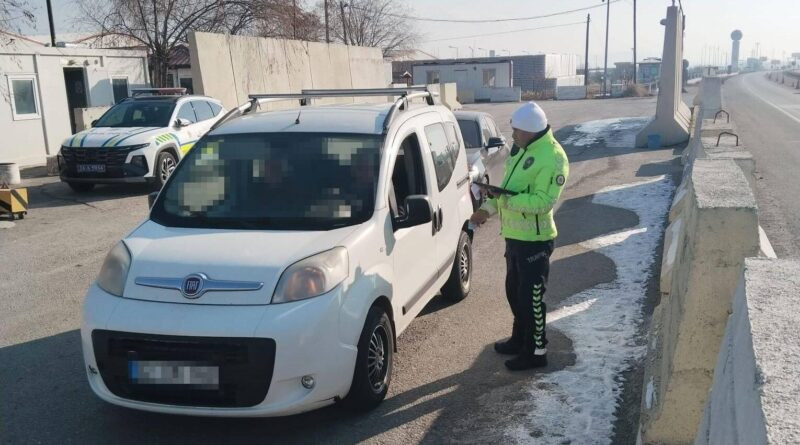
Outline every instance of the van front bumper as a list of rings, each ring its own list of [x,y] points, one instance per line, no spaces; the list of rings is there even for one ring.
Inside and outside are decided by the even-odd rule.
[[[300,302],[272,305],[234,306],[161,303],[129,299],[112,296],[93,284],[90,288],[83,308],[82,343],[87,375],[91,388],[101,399],[120,406],[155,412],[204,416],[239,417],[282,416],[312,410],[332,403],[347,394],[352,380],[357,348],[351,341],[342,342],[339,337],[339,313],[342,295],[338,288],[328,294]],[[218,384],[204,387],[193,385],[143,385],[136,382],[135,369],[137,363],[158,363],[198,363],[219,368]],[[315,383],[311,388],[304,386],[300,380],[309,375]]]

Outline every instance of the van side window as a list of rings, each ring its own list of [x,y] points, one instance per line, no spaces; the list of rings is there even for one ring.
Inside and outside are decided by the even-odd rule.
[[[436,174],[439,191],[442,191],[450,181],[454,170],[458,153],[458,147],[451,143],[446,135],[444,127],[441,123],[436,123],[425,127],[425,133],[433,161]]]
[[[424,195],[427,194],[427,188],[419,141],[416,134],[412,134],[404,139],[399,149],[392,174],[391,185],[389,192],[389,204],[393,217],[398,218],[404,216],[405,208],[405,200],[409,195],[420,194]]]

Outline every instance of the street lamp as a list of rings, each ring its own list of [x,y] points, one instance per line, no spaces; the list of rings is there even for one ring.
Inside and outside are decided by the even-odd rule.
[[[459,58],[458,53],[459,48],[456,46],[449,46],[449,48],[457,50],[456,51],[456,59],[458,59]]]
[[[471,47],[473,46],[467,46],[470,48],[471,52],[471,57],[474,58],[474,54],[475,48]]]
[[[479,50],[485,51],[487,52],[486,55],[488,55],[488,51],[486,48],[480,48],[479,46],[478,50],[481,51]]]

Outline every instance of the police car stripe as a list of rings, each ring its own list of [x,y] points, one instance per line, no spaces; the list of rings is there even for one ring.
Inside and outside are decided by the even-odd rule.
[[[124,137],[116,142],[114,145],[115,147],[118,146],[124,141],[136,135],[152,130],[148,128],[147,129],[134,133]]]

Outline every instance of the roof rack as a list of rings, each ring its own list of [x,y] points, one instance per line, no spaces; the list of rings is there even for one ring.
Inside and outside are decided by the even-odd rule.
[[[259,108],[260,104],[288,100],[299,100],[302,107],[308,105],[310,99],[337,97],[400,96],[392,105],[387,114],[383,126],[383,133],[386,133],[396,112],[408,108],[408,101],[417,98],[425,98],[427,105],[435,105],[434,96],[438,96],[438,93],[429,91],[426,86],[410,86],[397,88],[392,87],[386,88],[352,89],[311,89],[301,90],[301,93],[283,93],[249,94],[249,101],[231,110],[223,116],[211,127],[209,131],[214,130],[226,122],[236,117],[250,113]]]
[[[185,95],[187,90],[186,88],[136,88],[131,90],[131,96],[134,97],[147,94],[156,96],[163,95]]]

